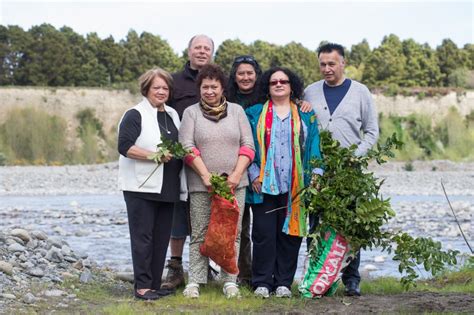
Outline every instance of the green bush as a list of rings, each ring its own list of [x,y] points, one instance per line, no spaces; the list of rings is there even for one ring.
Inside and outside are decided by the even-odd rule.
[[[432,121],[431,117],[426,115],[414,114],[406,117],[392,116],[385,117],[381,114],[379,119],[380,125],[380,139],[383,139],[395,132],[399,138],[404,142],[403,148],[396,152],[396,159],[404,161],[439,159],[447,159],[457,161],[463,160],[468,161],[474,160],[474,125],[473,121],[474,113],[463,118],[453,107],[445,117],[438,121]]]
[[[77,162],[89,164],[104,162],[106,160],[98,142],[104,142],[106,138],[103,129],[103,124],[95,115],[95,110],[91,108],[87,108],[80,111],[75,115],[79,121],[79,125],[77,128],[78,137],[82,140],[82,145],[78,156],[77,157]]]
[[[6,122],[1,126],[2,142],[10,153],[9,159],[14,160],[20,160],[32,163],[42,161],[46,163],[51,163],[61,161],[64,159],[66,152],[66,136],[65,132],[67,124],[63,118],[56,116],[52,116],[43,111],[38,110],[34,108],[26,108],[22,109],[14,109],[7,114]]]

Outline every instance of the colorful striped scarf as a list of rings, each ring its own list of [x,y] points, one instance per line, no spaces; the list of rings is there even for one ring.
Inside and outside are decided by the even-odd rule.
[[[285,220],[282,231],[287,234],[294,236],[305,236],[307,231],[306,216],[306,210],[299,201],[293,202],[293,198],[299,198],[298,195],[304,187],[304,179],[300,141],[301,121],[298,112],[297,106],[291,102],[290,107],[291,131],[291,181],[288,196],[288,206]],[[271,99],[264,104],[257,126],[257,138],[261,157],[260,174],[259,179],[262,184],[262,193],[273,195],[280,194],[276,178],[274,163],[275,141],[275,131],[272,126],[275,115]]]

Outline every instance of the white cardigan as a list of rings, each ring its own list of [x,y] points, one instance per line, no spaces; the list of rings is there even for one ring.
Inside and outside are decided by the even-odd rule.
[[[139,187],[153,171],[157,165],[151,161],[146,161],[133,159],[120,155],[119,160],[119,172],[118,181],[119,189],[125,191],[129,191],[151,193],[161,193],[163,182],[163,174],[164,166],[162,163],[155,172],[141,188]],[[156,147],[161,141],[161,136],[160,129],[157,123],[157,109],[150,104],[146,97],[138,104],[130,109],[136,109],[141,114],[141,132],[135,143],[137,146],[147,150],[156,151]],[[188,193],[187,188],[186,177],[184,173],[185,168],[184,165],[180,173],[180,200],[186,201]],[[178,113],[171,107],[165,105],[165,110],[171,117],[175,126],[179,131],[180,123]],[[123,115],[119,123],[119,128],[123,117]]]

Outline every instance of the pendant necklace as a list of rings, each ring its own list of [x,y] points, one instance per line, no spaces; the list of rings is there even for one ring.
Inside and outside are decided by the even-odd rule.
[[[167,123],[167,115],[166,111],[164,111],[165,123],[165,127],[162,127],[164,126],[160,124],[159,120],[157,120],[159,125],[161,128],[166,130],[166,132],[168,135],[172,133],[170,132],[172,131],[168,130]]]

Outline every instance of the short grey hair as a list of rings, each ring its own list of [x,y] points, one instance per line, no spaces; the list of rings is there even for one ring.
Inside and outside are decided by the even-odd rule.
[[[193,42],[196,38],[198,38],[202,37],[208,39],[212,46],[212,55],[214,52],[214,43],[212,39],[208,36],[203,34],[200,34],[193,36],[190,40],[188,44],[188,51],[191,47]]]

